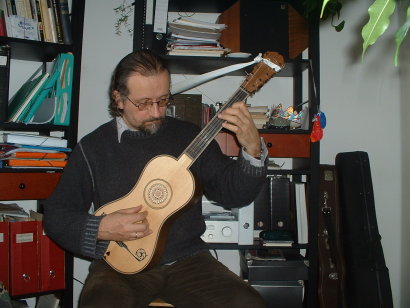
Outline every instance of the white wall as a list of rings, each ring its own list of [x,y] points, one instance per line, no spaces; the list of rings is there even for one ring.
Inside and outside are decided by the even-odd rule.
[[[410,216],[403,216],[403,167],[404,157],[403,146],[408,146],[408,140],[402,140],[402,130],[408,119],[408,82],[406,88],[407,94],[401,91],[401,83],[399,70],[393,66],[394,44],[392,29],[397,29],[398,19],[392,19],[390,28],[376,44],[368,49],[363,62],[361,62],[361,28],[367,21],[367,9],[373,1],[367,0],[345,4],[341,18],[346,19],[345,29],[340,33],[335,32],[329,24],[322,25],[320,33],[321,69],[321,99],[322,109],[327,113],[328,125],[325,130],[325,136],[321,145],[321,163],[334,163],[335,155],[340,152],[359,151],[369,152],[377,216],[386,261],[389,268],[395,307],[400,307],[400,298],[408,303],[408,292],[400,292],[409,289],[408,279],[405,286],[401,284],[407,276],[401,267],[402,261],[402,223]],[[401,58],[403,67],[408,67],[408,54]],[[401,110],[407,110],[407,117],[399,115]],[[405,54],[408,50],[403,46],[400,51]],[[402,305],[403,308],[409,305]]]
[[[399,70],[392,65],[393,47],[391,32],[385,34],[384,42],[379,42],[368,50],[364,63],[360,63],[361,44],[360,39],[360,30],[366,19],[367,8],[372,1],[364,0],[346,4],[343,9],[343,16],[347,22],[345,28],[341,33],[337,33],[327,24],[323,24],[320,32],[321,46],[321,94],[322,110],[326,113],[328,122],[321,145],[321,163],[333,164],[336,153],[359,150],[369,152],[372,172],[378,222],[387,263],[390,271],[395,307],[410,307],[408,290],[410,285],[408,275],[409,265],[404,256],[409,257],[409,244],[401,236],[410,230],[405,223],[409,216],[408,199],[409,193],[401,186],[410,182],[409,176],[402,170],[409,170],[409,162],[405,159],[410,153],[408,138],[408,133],[402,134],[410,114],[409,100],[408,77],[409,60],[408,49],[402,47],[401,64],[402,71],[399,80]],[[108,1],[86,0],[80,101],[79,136],[83,136],[108,120],[107,106],[108,102],[107,91],[111,72],[119,60],[132,49],[132,38],[125,35],[116,37],[113,26],[115,17],[112,8],[118,5],[120,1]],[[278,78],[266,85],[254,98],[256,104],[290,104],[291,82],[286,78]],[[213,101],[224,100],[236,90],[241,80],[239,77],[227,77],[203,86],[190,92],[203,94],[205,100]],[[82,281],[86,278],[88,263],[76,258],[74,277]],[[75,302],[82,286],[75,281]],[[173,80],[180,80],[185,76],[173,76]],[[397,24],[397,20],[392,20],[393,28]],[[276,93],[273,99],[271,93]]]

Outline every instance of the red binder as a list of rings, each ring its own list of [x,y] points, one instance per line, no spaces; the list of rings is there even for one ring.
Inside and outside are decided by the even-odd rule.
[[[38,291],[39,286],[38,269],[37,269],[39,260],[37,250],[37,243],[38,239],[37,232],[37,221],[24,221],[22,222],[10,222],[10,241],[9,245],[10,249],[10,286],[9,291],[12,296],[33,293]]]
[[[44,234],[43,229],[43,225],[41,221],[38,221],[39,252],[40,256],[39,261],[40,291],[45,291],[63,289],[65,286],[65,261],[64,257],[65,255],[64,250],[60,247],[46,235]]]
[[[4,285],[8,290],[9,288],[9,231],[8,222],[0,222],[0,281],[2,281]]]

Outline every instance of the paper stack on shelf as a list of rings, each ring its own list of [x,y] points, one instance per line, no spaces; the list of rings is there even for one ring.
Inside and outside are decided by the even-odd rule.
[[[261,129],[265,126],[269,119],[270,114],[269,113],[269,107],[267,106],[248,106],[248,109],[250,113],[256,127],[256,128]]]
[[[68,157],[67,152],[71,152],[71,149],[66,147],[67,145],[67,140],[62,138],[56,137],[14,133],[3,133],[3,139],[4,143],[0,143],[0,168],[36,168],[59,169],[66,166]]]
[[[229,52],[229,48],[225,48],[218,42],[222,32],[227,26],[223,24],[204,22],[196,19],[185,17],[181,17],[168,23],[168,43],[167,45],[168,55],[200,56],[219,57]]]

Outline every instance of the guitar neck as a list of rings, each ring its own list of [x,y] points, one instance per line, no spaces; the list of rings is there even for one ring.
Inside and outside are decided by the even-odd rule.
[[[193,141],[189,145],[183,153],[187,155],[191,158],[193,163],[222,129],[222,125],[224,121],[218,118],[217,114],[230,107],[236,102],[245,100],[249,96],[249,92],[247,92],[244,88],[240,87],[224,105],[220,109],[217,113],[209,122]]]

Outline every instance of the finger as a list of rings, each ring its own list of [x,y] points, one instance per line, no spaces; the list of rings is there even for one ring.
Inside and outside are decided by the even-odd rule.
[[[131,214],[140,212],[142,208],[142,205],[137,205],[139,206],[128,208],[122,209],[117,211],[117,212],[125,214]]]

